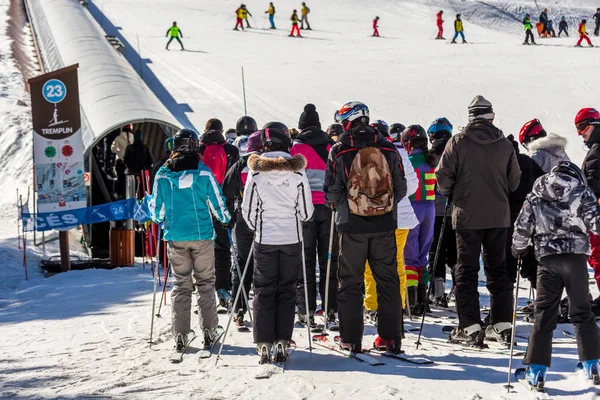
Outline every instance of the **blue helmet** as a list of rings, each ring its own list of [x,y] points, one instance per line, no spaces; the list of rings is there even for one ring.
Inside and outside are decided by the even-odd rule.
[[[452,134],[453,127],[449,120],[445,117],[441,117],[434,120],[429,127],[427,131],[427,134],[430,140],[434,140],[439,136],[438,133]]]

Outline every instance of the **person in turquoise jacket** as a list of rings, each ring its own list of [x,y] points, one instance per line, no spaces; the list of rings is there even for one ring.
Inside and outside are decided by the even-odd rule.
[[[208,167],[202,163],[198,152],[200,147],[198,135],[194,130],[182,129],[174,137],[174,151],[164,165],[157,171],[153,191],[154,196],[149,205],[151,218],[156,223],[164,223],[164,237],[168,244],[168,257],[171,265],[174,282],[172,293],[172,332],[176,342],[176,349],[181,352],[187,346],[190,329],[191,301],[192,293],[195,284],[198,295],[199,317],[200,326],[203,332],[205,345],[211,345],[218,336],[218,322],[214,288],[215,284],[214,249],[215,234],[211,214],[221,223],[230,224],[231,216],[226,206],[226,201],[214,176]]]

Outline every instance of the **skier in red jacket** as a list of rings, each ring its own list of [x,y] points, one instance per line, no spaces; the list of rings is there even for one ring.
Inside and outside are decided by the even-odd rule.
[[[444,39],[443,34],[443,22],[444,22],[442,18],[443,16],[443,10],[440,10],[437,14],[437,21],[438,33],[436,39]]]
[[[373,37],[378,37],[380,36],[378,30],[378,24],[379,18],[377,15],[373,21]]]
[[[576,47],[581,47],[582,40],[586,40],[589,46],[593,48],[593,45],[587,34],[586,24],[587,22],[584,18],[579,25],[578,28],[578,32],[580,36],[579,40],[576,45]]]

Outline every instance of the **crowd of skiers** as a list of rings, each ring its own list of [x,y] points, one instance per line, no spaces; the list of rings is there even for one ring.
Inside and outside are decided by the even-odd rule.
[[[297,37],[302,37],[299,30],[312,30],[308,18],[311,9],[303,1],[301,4],[301,16],[299,17],[296,9],[294,9],[290,18],[292,26],[289,36],[294,36],[295,32]],[[236,18],[236,23],[234,30],[238,31],[238,26],[244,31],[244,26],[243,22],[245,21],[247,29],[251,27],[248,21],[248,16],[252,17],[252,14],[248,10],[246,4],[242,4],[235,10]],[[268,16],[270,25],[269,29],[277,29],[275,25],[275,18],[276,10],[273,2],[270,2],[268,8],[265,12]],[[301,26],[297,26],[299,22]]]
[[[548,10],[544,9],[539,17],[536,27],[539,37],[559,37],[563,32],[568,38],[568,25],[564,16],[562,16],[559,25],[559,31],[558,36],[555,31],[553,21],[548,16]],[[523,21],[523,25],[525,32],[525,40],[523,44],[531,44],[536,44],[532,31],[533,27],[531,20],[530,14],[526,14]],[[585,40],[591,48],[593,46],[587,34],[587,19],[582,19],[579,24],[577,30],[579,36],[579,40],[576,44],[577,47],[581,47],[582,40]],[[600,30],[600,9],[599,7],[594,17],[596,22],[596,26],[594,34],[598,37]]]
[[[569,298],[571,322],[575,325],[580,360],[591,377],[600,369],[600,338],[589,296],[587,261],[592,265],[600,289],[600,114],[593,108],[582,109],[575,118],[575,127],[589,149],[581,171],[565,154],[566,138],[546,131],[538,119],[529,120],[520,131],[517,142],[494,125],[495,114],[491,102],[477,95],[468,107],[469,123],[456,135],[448,118],[438,118],[426,129],[418,125],[388,124],[381,120],[371,121],[369,108],[361,102],[348,102],[335,113],[336,123],[323,132],[316,106],[307,103],[300,117],[296,135],[281,122],[270,122],[259,129],[255,120],[247,115],[238,121],[233,143],[224,136],[222,122],[215,118],[208,121],[203,134],[184,128],[174,136],[170,157],[156,173],[150,205],[152,220],[163,224],[174,281],[172,296],[173,320],[172,331],[178,347],[183,348],[189,332],[192,289],[196,288],[205,343],[216,339],[217,318],[216,289],[219,305],[229,307],[237,324],[241,326],[250,307],[242,295],[234,305],[230,295],[253,288],[253,335],[262,361],[282,360],[292,338],[296,309],[300,324],[315,326],[315,315],[323,312],[326,324],[339,320],[341,347],[352,352],[362,352],[364,320],[376,322],[378,335],[373,346],[399,354],[403,335],[403,311],[419,315],[427,312],[430,305],[448,307],[448,296],[445,290],[446,266],[451,269],[459,324],[450,335],[450,341],[482,346],[484,339],[510,343],[514,280],[520,271],[537,289],[533,329],[524,363],[529,364],[528,378],[533,385],[543,379],[550,364],[552,332],[557,322],[559,301],[564,287]],[[482,255],[491,307],[488,321],[481,320],[478,289],[478,274]],[[520,143],[529,154],[519,152]]]

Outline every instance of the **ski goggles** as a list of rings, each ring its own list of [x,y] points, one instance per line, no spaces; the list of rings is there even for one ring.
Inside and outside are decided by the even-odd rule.
[[[583,121],[576,125],[576,128],[579,136],[581,136],[584,131],[591,125],[598,126],[600,125],[600,121],[594,120],[590,121]]]

